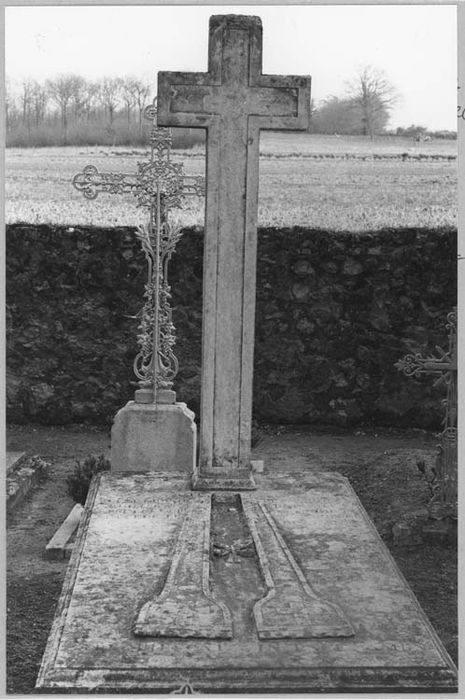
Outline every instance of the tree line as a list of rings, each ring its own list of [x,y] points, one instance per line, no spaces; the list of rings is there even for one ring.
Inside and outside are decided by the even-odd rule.
[[[119,143],[134,144],[146,143],[147,130],[144,123],[143,113],[150,100],[150,85],[135,77],[115,78],[106,77],[96,81],[90,81],[81,76],[73,74],[64,74],[42,82],[26,78],[18,85],[14,85],[7,77],[5,95],[7,146],[86,145],[111,144],[115,145]]]
[[[15,85],[7,77],[5,95],[6,119],[6,146],[92,145],[146,145],[151,125],[143,117],[144,108],[154,99],[149,85],[136,77],[112,78],[106,77],[93,82],[74,74],[64,74],[43,82],[27,79]],[[456,138],[456,132],[445,131],[432,133],[422,126],[399,127],[396,132],[388,132],[387,127],[392,110],[401,96],[383,72],[371,66],[365,66],[347,83],[345,95],[330,96],[316,104],[311,100],[309,132],[317,134],[362,135],[373,139],[377,134],[394,133],[420,140],[432,137]],[[203,130],[184,129],[175,134],[175,146],[187,147],[204,140]]]

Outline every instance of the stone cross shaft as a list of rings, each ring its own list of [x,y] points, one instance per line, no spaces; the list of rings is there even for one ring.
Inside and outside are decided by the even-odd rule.
[[[308,125],[310,97],[310,77],[262,75],[262,30],[260,18],[251,16],[211,16],[209,30],[208,73],[162,72],[158,73],[158,125],[207,129],[205,246],[204,267],[200,458],[197,473],[194,478],[194,488],[254,488],[250,473],[251,425],[255,302],[256,238],[258,192],[259,129],[306,129]]]

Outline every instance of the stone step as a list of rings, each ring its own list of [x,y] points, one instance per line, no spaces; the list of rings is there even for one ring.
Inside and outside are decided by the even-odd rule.
[[[45,548],[45,558],[50,560],[68,559],[72,550],[72,546],[69,542],[79,524],[83,510],[83,506],[77,502],[73,508]]]

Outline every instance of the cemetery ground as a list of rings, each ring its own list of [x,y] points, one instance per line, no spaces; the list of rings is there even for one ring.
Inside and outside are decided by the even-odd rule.
[[[305,133],[265,133],[261,135],[260,178],[258,224],[262,227],[303,226],[338,231],[365,231],[388,227],[396,228],[457,226],[457,142],[445,140],[417,143],[411,139],[396,137],[377,137],[373,142],[363,137],[313,135]],[[118,197],[102,196],[94,203],[84,199],[71,185],[72,177],[91,162],[101,171],[137,172],[137,162],[148,160],[148,150],[128,147],[81,147],[20,149],[12,148],[6,150],[6,222],[118,226],[131,225],[144,220],[143,210],[137,208],[135,198],[130,194]],[[182,160],[187,175],[203,175],[205,163],[204,147],[196,146],[189,150],[173,152],[173,161]],[[181,222],[186,227],[202,224],[203,202],[193,198],[183,206]]]
[[[285,139],[283,133],[262,140],[259,224],[278,227],[300,225],[337,231],[374,231],[380,228],[456,226],[456,143],[415,144],[399,142],[370,143],[366,141],[331,138],[320,139],[303,134]],[[291,473],[296,480],[303,471],[336,471],[347,477],[451,656],[457,661],[456,550],[454,544],[421,539],[405,541],[393,537],[393,526],[424,514],[431,493],[418,468],[417,463],[434,464],[437,436],[423,431],[355,428],[347,429],[301,426],[262,426],[252,457],[264,460],[267,472]],[[49,427],[26,425],[9,427],[7,449],[36,454],[51,463],[48,474],[12,516],[8,527],[8,635],[7,639],[8,693],[32,693],[66,569],[66,561],[47,561],[43,549],[74,505],[66,489],[66,478],[78,461],[90,454],[109,453],[109,431],[89,426]],[[132,225],[144,217],[137,213],[133,197],[121,198],[101,197],[97,203],[89,203],[71,189],[71,177],[91,161],[102,171],[135,172],[137,162],[147,160],[147,151],[120,148],[92,149],[86,147],[70,149],[10,149],[7,154],[7,220],[77,226],[85,224]],[[187,174],[203,173],[204,155],[201,148],[174,155],[184,161]],[[183,225],[201,224],[201,202],[183,211]]]
[[[296,474],[305,470],[337,471],[347,477],[451,656],[457,661],[456,552],[455,546],[425,541],[404,543],[393,540],[392,529],[394,524],[413,517],[424,509],[429,499],[428,485],[418,470],[417,462],[423,460],[430,466],[434,463],[437,435],[420,430],[396,430],[385,428],[335,429],[326,427],[261,425],[253,452],[254,459],[264,459],[267,472],[274,470]],[[108,429],[78,425],[51,427],[35,425],[13,425],[8,428],[7,446],[9,450],[38,454],[51,464],[46,477],[27,497],[11,517],[8,529],[8,555],[7,680],[9,693],[32,693],[66,569],[66,561],[47,561],[44,556],[44,548],[73,506],[73,502],[67,492],[66,476],[71,473],[77,460],[83,461],[89,454],[108,454],[110,438]]]

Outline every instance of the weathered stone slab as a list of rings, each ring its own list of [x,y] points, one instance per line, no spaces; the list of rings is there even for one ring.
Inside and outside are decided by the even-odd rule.
[[[346,480],[334,474],[303,474],[271,478],[257,475],[258,489],[254,493],[212,496],[211,542],[220,541],[217,549],[230,555],[210,557],[209,585],[212,596],[232,613],[232,638],[139,637],[133,631],[143,603],[158,598],[167,584],[179,546],[183,523],[189,522],[193,495],[202,495],[200,522],[205,524],[210,494],[192,494],[187,475],[127,474],[104,473],[92,488],[37,681],[38,691],[172,692],[187,683],[198,692],[224,692],[407,691],[455,691],[457,671]],[[354,631],[352,636],[266,638],[260,631],[253,608],[271,590],[255,548],[248,545],[247,510],[262,512],[254,518],[266,558],[286,558],[291,589],[278,585],[273,561],[269,568],[282,603],[280,613],[281,624],[286,624],[285,604],[293,599],[296,587],[334,607]],[[205,547],[201,546],[193,571],[197,578]],[[291,609],[288,620],[296,623]],[[184,573],[178,584],[185,586]],[[187,544],[195,539],[186,535]]]

